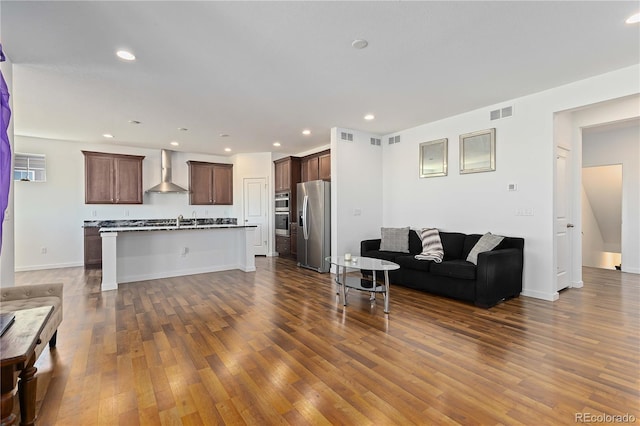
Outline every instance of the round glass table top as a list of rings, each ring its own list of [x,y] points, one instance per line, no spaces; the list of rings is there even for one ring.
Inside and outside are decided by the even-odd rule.
[[[332,264],[348,268],[375,270],[394,270],[399,269],[399,265],[393,262],[385,260],[373,258],[354,256],[349,260],[345,260],[344,256],[330,256],[325,258],[326,261]]]

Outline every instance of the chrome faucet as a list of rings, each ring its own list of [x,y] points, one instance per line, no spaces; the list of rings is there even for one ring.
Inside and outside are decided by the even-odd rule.
[[[183,215],[179,215],[176,220],[176,227],[180,227],[180,221],[183,220]]]

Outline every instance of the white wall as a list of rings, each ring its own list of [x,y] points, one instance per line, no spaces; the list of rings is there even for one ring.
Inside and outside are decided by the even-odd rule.
[[[14,186],[15,185],[11,184],[7,208],[5,212],[2,235],[2,248],[0,256],[0,287],[14,286],[14,252],[13,248],[14,244]],[[0,63],[0,67],[10,94],[9,102],[13,113],[12,80],[13,82],[12,63],[8,57],[5,62]],[[14,117],[11,117],[7,132],[12,148],[12,166],[13,164],[13,157],[14,133],[13,129]]]
[[[242,199],[242,177],[234,166],[234,206],[189,206],[188,194],[168,194],[144,193],[143,205],[84,205],[84,157],[81,150],[140,155],[144,155],[143,168],[143,191],[160,182],[160,150],[137,148],[104,144],[90,144],[15,136],[15,152],[46,154],[47,165],[47,181],[43,183],[29,182],[15,182],[15,267],[17,271],[77,266],[83,265],[83,231],[81,227],[85,220],[173,218],[181,214],[187,219],[195,214],[198,218],[210,217],[239,217],[242,211],[238,204]],[[174,152],[172,158],[173,182],[188,189],[188,171],[187,160],[193,160],[226,163],[234,163],[237,157],[222,157],[200,154]],[[268,173],[268,165],[261,172]],[[47,253],[41,253],[44,247]]]
[[[582,265],[599,268],[615,269],[615,265],[621,264],[621,257],[620,252],[612,252],[607,250],[597,221],[588,197],[583,186],[582,191]]]
[[[332,150],[337,147],[338,195],[342,190],[343,174],[350,170],[349,176],[365,184],[370,177],[378,183],[382,178],[382,225],[387,226],[437,227],[444,230],[471,233],[491,232],[525,238],[524,295],[549,300],[558,299],[555,282],[554,201],[554,166],[555,162],[554,113],[638,93],[640,86],[640,66],[634,66],[528,96],[508,101],[396,133],[401,136],[401,143],[387,145],[387,134],[383,139],[381,173],[376,163],[364,164],[365,144],[353,144],[353,150],[343,154],[332,134]],[[496,171],[464,175],[458,173],[459,134],[496,127]],[[449,175],[444,177],[419,179],[418,166],[418,147],[420,143],[442,138],[449,138],[448,153]],[[339,222],[336,232],[349,229],[360,221],[342,208],[336,213]],[[514,106],[514,116],[494,121],[489,120],[489,111],[506,106]],[[369,234],[374,238],[379,232],[371,221]],[[516,216],[518,210],[531,210],[532,216]],[[518,190],[512,193],[506,189],[509,183],[518,184]],[[349,185],[349,195],[357,192],[358,185]]]
[[[622,229],[621,236],[622,272],[640,273],[640,128],[636,126],[598,133],[585,134],[582,139],[582,163],[584,167],[618,164],[622,164]],[[640,106],[636,99],[635,107],[638,114]]]
[[[383,177],[381,172],[382,156],[382,147],[370,145],[370,138],[380,136],[349,129],[331,128],[331,169],[332,177],[331,200],[332,220],[331,251],[332,255],[339,255],[347,252],[358,255],[360,251],[360,241],[373,238],[380,238],[380,228],[382,224],[382,181]],[[339,136],[342,131],[354,134],[352,142],[341,140]]]

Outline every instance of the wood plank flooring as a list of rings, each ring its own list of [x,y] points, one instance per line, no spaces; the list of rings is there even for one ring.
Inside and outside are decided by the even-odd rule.
[[[640,276],[585,267],[584,288],[563,290],[560,300],[552,303],[521,296],[488,310],[393,285],[390,315],[383,314],[383,303],[370,304],[367,293],[351,292],[346,309],[339,303],[331,276],[297,268],[290,259],[256,258],[256,273],[233,271],[124,284],[116,291],[100,293],[100,272],[76,268],[16,273],[16,284],[64,282],[64,317],[55,351],[45,350],[37,364],[41,374],[51,376],[39,412],[38,425],[263,425],[280,424],[303,425],[341,424],[345,425],[442,424],[485,425],[550,425],[575,424],[576,415],[631,415],[640,422]]]

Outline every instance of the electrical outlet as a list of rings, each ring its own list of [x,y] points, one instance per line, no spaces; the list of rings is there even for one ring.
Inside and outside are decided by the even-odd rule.
[[[41,250],[41,254],[47,254],[47,249],[46,247],[42,247]]]
[[[127,208],[124,212],[125,217],[129,217],[129,211]]]
[[[92,210],[92,217],[96,217],[97,216],[97,212],[96,210]]]

